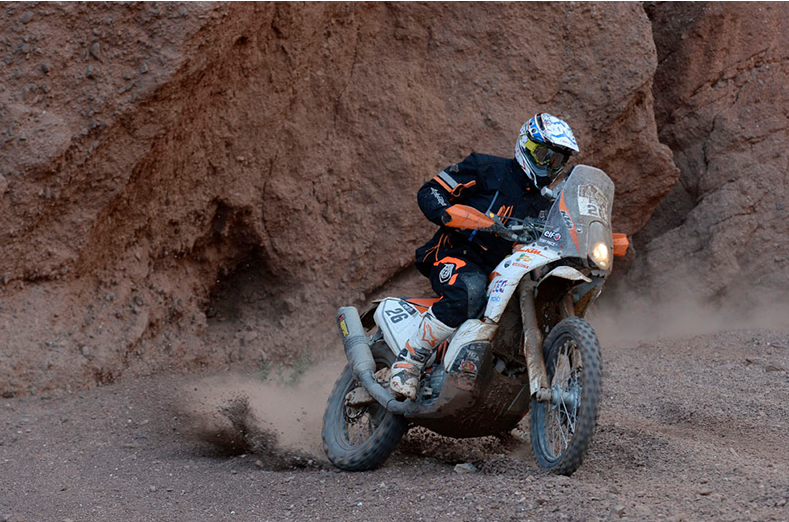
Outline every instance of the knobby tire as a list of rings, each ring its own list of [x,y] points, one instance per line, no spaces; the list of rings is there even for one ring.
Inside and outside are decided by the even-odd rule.
[[[335,385],[328,401],[323,420],[322,438],[324,450],[330,462],[338,468],[348,471],[364,471],[373,469],[381,465],[395,449],[409,427],[403,416],[387,412],[378,402],[362,407],[365,411],[361,416],[368,415],[370,425],[377,422],[368,438],[359,444],[353,444],[348,437],[348,422],[347,411],[344,402],[346,394],[355,387],[360,385],[354,378],[350,366],[346,365]],[[375,343],[371,350],[376,363],[376,370],[391,366],[396,357],[384,342]]]
[[[551,450],[552,442],[548,427],[550,414],[566,419],[572,416],[555,413],[562,408],[549,403],[532,401],[531,408],[531,441],[535,458],[541,467],[556,473],[569,476],[577,470],[585,458],[594,434],[599,413],[599,407],[602,391],[602,366],[600,346],[596,334],[590,325],[583,319],[572,317],[565,319],[558,323],[545,339],[544,345],[544,354],[549,383],[553,383],[562,346],[575,343],[581,366],[577,374],[580,378],[581,388],[580,401],[575,412],[574,434],[568,444],[558,455]]]

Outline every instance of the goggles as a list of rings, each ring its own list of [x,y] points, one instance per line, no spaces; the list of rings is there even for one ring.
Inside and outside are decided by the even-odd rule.
[[[548,167],[554,171],[560,170],[568,160],[571,155],[552,149],[546,145],[538,143],[530,139],[525,142],[524,153],[528,152],[533,159],[538,165]]]

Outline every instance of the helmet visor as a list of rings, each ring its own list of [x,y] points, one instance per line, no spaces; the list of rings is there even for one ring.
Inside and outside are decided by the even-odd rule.
[[[546,145],[538,143],[530,139],[526,143],[526,149],[534,161],[541,166],[546,167],[555,172],[560,171],[568,160],[570,155],[564,152],[552,149]]]

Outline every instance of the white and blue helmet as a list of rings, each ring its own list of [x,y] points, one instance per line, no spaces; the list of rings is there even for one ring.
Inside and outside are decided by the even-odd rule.
[[[515,158],[527,176],[538,189],[550,184],[561,172],[572,154],[579,151],[578,146],[572,131],[568,124],[564,121],[546,113],[541,113],[534,116],[521,127],[520,132],[515,148]]]

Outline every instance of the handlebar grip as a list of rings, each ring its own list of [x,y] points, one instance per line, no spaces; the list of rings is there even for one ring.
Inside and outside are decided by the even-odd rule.
[[[472,230],[483,229],[493,226],[496,222],[481,212],[474,208],[466,205],[456,204],[446,209],[446,214],[442,220],[447,227],[459,228]]]
[[[490,226],[482,229],[478,229],[482,232],[487,232],[495,234],[503,238],[514,241],[518,241],[519,235],[514,232],[499,222],[495,222]]]

